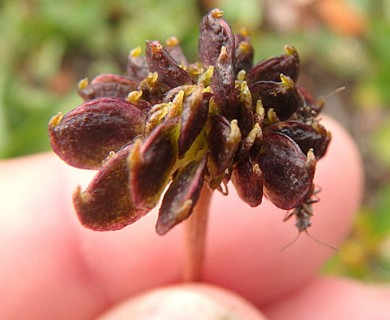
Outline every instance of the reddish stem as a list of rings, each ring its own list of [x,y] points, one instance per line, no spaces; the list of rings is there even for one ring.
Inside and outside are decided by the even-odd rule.
[[[206,238],[208,215],[212,195],[212,191],[207,186],[203,186],[199,199],[190,217],[185,222],[184,256],[183,277],[183,281],[188,282],[192,282],[201,281],[202,275],[205,252]]]

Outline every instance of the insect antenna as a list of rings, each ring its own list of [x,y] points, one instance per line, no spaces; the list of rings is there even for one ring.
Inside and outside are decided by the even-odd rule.
[[[309,238],[310,238],[319,244],[329,248],[330,249],[336,252],[339,252],[339,249],[333,246],[321,241],[309,233],[307,229],[306,228],[305,232]],[[302,232],[299,232],[295,238],[284,246],[284,247],[281,248],[281,251],[283,251],[290,247],[292,245],[298,240],[301,235]]]
[[[321,241],[312,235],[306,230],[305,231],[306,233],[309,238],[310,238],[319,244],[320,244],[333,250],[337,252],[339,252],[339,249],[331,245]]]
[[[345,88],[347,87],[343,86],[341,87],[340,87],[336,89],[324,96],[319,99],[324,100],[325,100],[333,96],[334,95],[338,94],[338,93],[343,91],[347,89]]]
[[[295,238],[291,241],[281,248],[281,251],[284,251],[285,250],[296,242],[299,238],[301,234],[301,232],[299,232]]]

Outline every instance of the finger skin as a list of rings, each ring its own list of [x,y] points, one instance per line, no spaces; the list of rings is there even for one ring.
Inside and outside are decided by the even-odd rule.
[[[266,318],[252,305],[236,294],[227,290],[206,284],[181,284],[152,290],[124,301],[106,312],[97,319],[100,320],[122,320],[129,319],[150,320],[155,319],[180,320],[184,319],[189,320],[196,320],[200,319],[205,320],[223,319],[246,320],[265,320]]]
[[[67,179],[60,163],[52,155],[44,154],[4,162],[0,166],[0,192],[2,199],[0,206],[0,288],[1,295],[0,306],[3,319],[87,319],[91,317],[91,311],[96,312],[96,305],[102,306],[107,303],[101,290],[92,278],[90,271],[85,269],[79,247],[80,242],[74,227],[72,207],[69,201],[64,201],[64,197],[69,197],[70,193],[65,191]]]
[[[390,287],[387,285],[372,285],[351,280],[332,277],[323,277],[315,279],[300,289],[289,295],[283,299],[263,308],[263,311],[269,319],[278,320],[290,319],[293,320],[304,320],[308,319],[325,320],[331,319],[336,320],[352,319],[357,320],[375,319],[380,320],[390,319]]]
[[[260,306],[283,295],[287,292],[314,277],[327,259],[335,253],[332,249],[316,242],[304,234],[291,246],[287,250],[281,251],[282,248],[296,237],[298,232],[294,225],[295,222],[293,218],[283,224],[286,212],[265,201],[257,208],[251,209],[239,200],[233,205],[230,199],[236,196],[232,187],[228,199],[217,195],[212,207],[209,232],[210,236],[205,277],[206,281],[225,287],[242,295],[257,305]],[[333,138],[326,156],[318,162],[314,181],[322,190],[319,195],[320,202],[313,205],[314,213],[309,233],[318,239],[333,246],[338,247],[349,233],[353,218],[361,198],[363,186],[363,172],[358,150],[350,137],[341,126],[330,118],[323,122],[332,133]]]
[[[100,233],[83,228],[76,218],[71,201],[71,194],[78,183],[86,187],[94,173],[70,168],[50,153],[3,162],[0,166],[0,192],[2,199],[0,207],[0,288],[7,293],[0,301],[0,309],[7,320],[27,315],[29,319],[56,318],[88,319],[98,315],[104,309],[125,298],[155,287],[179,282],[181,277],[182,249],[182,226],[178,226],[162,238],[157,236],[153,228],[158,216],[156,210],[134,224],[120,231]],[[292,221],[281,223],[286,212],[276,209],[266,201],[255,210],[242,203],[231,188],[231,193],[227,198],[216,193],[211,210],[205,271],[205,281],[221,286],[236,292],[258,306],[265,305],[312,279],[326,259],[333,253],[329,248],[320,245],[303,234],[297,242],[282,253],[281,248],[298,234]],[[335,246],[341,243],[349,230],[355,210],[360,200],[363,180],[360,160],[355,145],[342,128],[329,119],[325,125],[332,131],[334,138],[327,155],[318,164],[316,183],[321,186],[320,203],[316,204],[311,234],[323,241]],[[31,308],[20,308],[27,303]]]

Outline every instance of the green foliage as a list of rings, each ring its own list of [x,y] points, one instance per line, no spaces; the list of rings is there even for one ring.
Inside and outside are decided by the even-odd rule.
[[[142,1],[115,0],[111,1],[44,0],[40,1],[6,0],[0,4],[0,42],[2,46],[0,53],[0,158],[8,158],[48,150],[47,123],[51,116],[60,110],[65,112],[82,102],[77,96],[75,88],[78,80],[86,76],[92,77],[98,73],[123,72],[126,64],[126,57],[130,50],[137,46],[143,47],[145,39],[155,38],[164,40],[173,34],[181,38],[185,49],[188,43],[193,48],[198,30],[194,27],[199,19],[195,7],[195,3],[172,0],[162,2],[154,0]]]

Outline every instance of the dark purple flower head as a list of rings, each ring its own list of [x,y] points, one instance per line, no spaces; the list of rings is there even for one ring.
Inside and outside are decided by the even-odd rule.
[[[158,41],[147,41],[144,57],[139,47],[129,54],[126,76],[107,74],[100,75],[90,82],[81,80],[77,90],[85,102],[68,113],[54,116],[49,124],[49,134],[52,148],[66,163],[79,168],[99,170],[86,190],[76,189],[73,199],[78,216],[83,225],[94,230],[118,230],[134,222],[154,208],[165,191],[156,228],[158,234],[164,234],[177,224],[189,217],[198,200],[202,186],[222,191],[231,179],[242,201],[253,207],[261,205],[263,194],[278,207],[287,210],[298,219],[298,228],[301,232],[310,226],[311,209],[316,161],[324,155],[331,136],[316,118],[322,109],[304,89],[296,86],[300,62],[295,47],[285,46],[283,55],[268,59],[253,66],[253,47],[245,30],[235,35],[226,21],[221,10],[213,9],[203,19],[200,26],[199,49],[199,62],[190,64],[184,55],[176,38],[171,37],[164,46]]]

